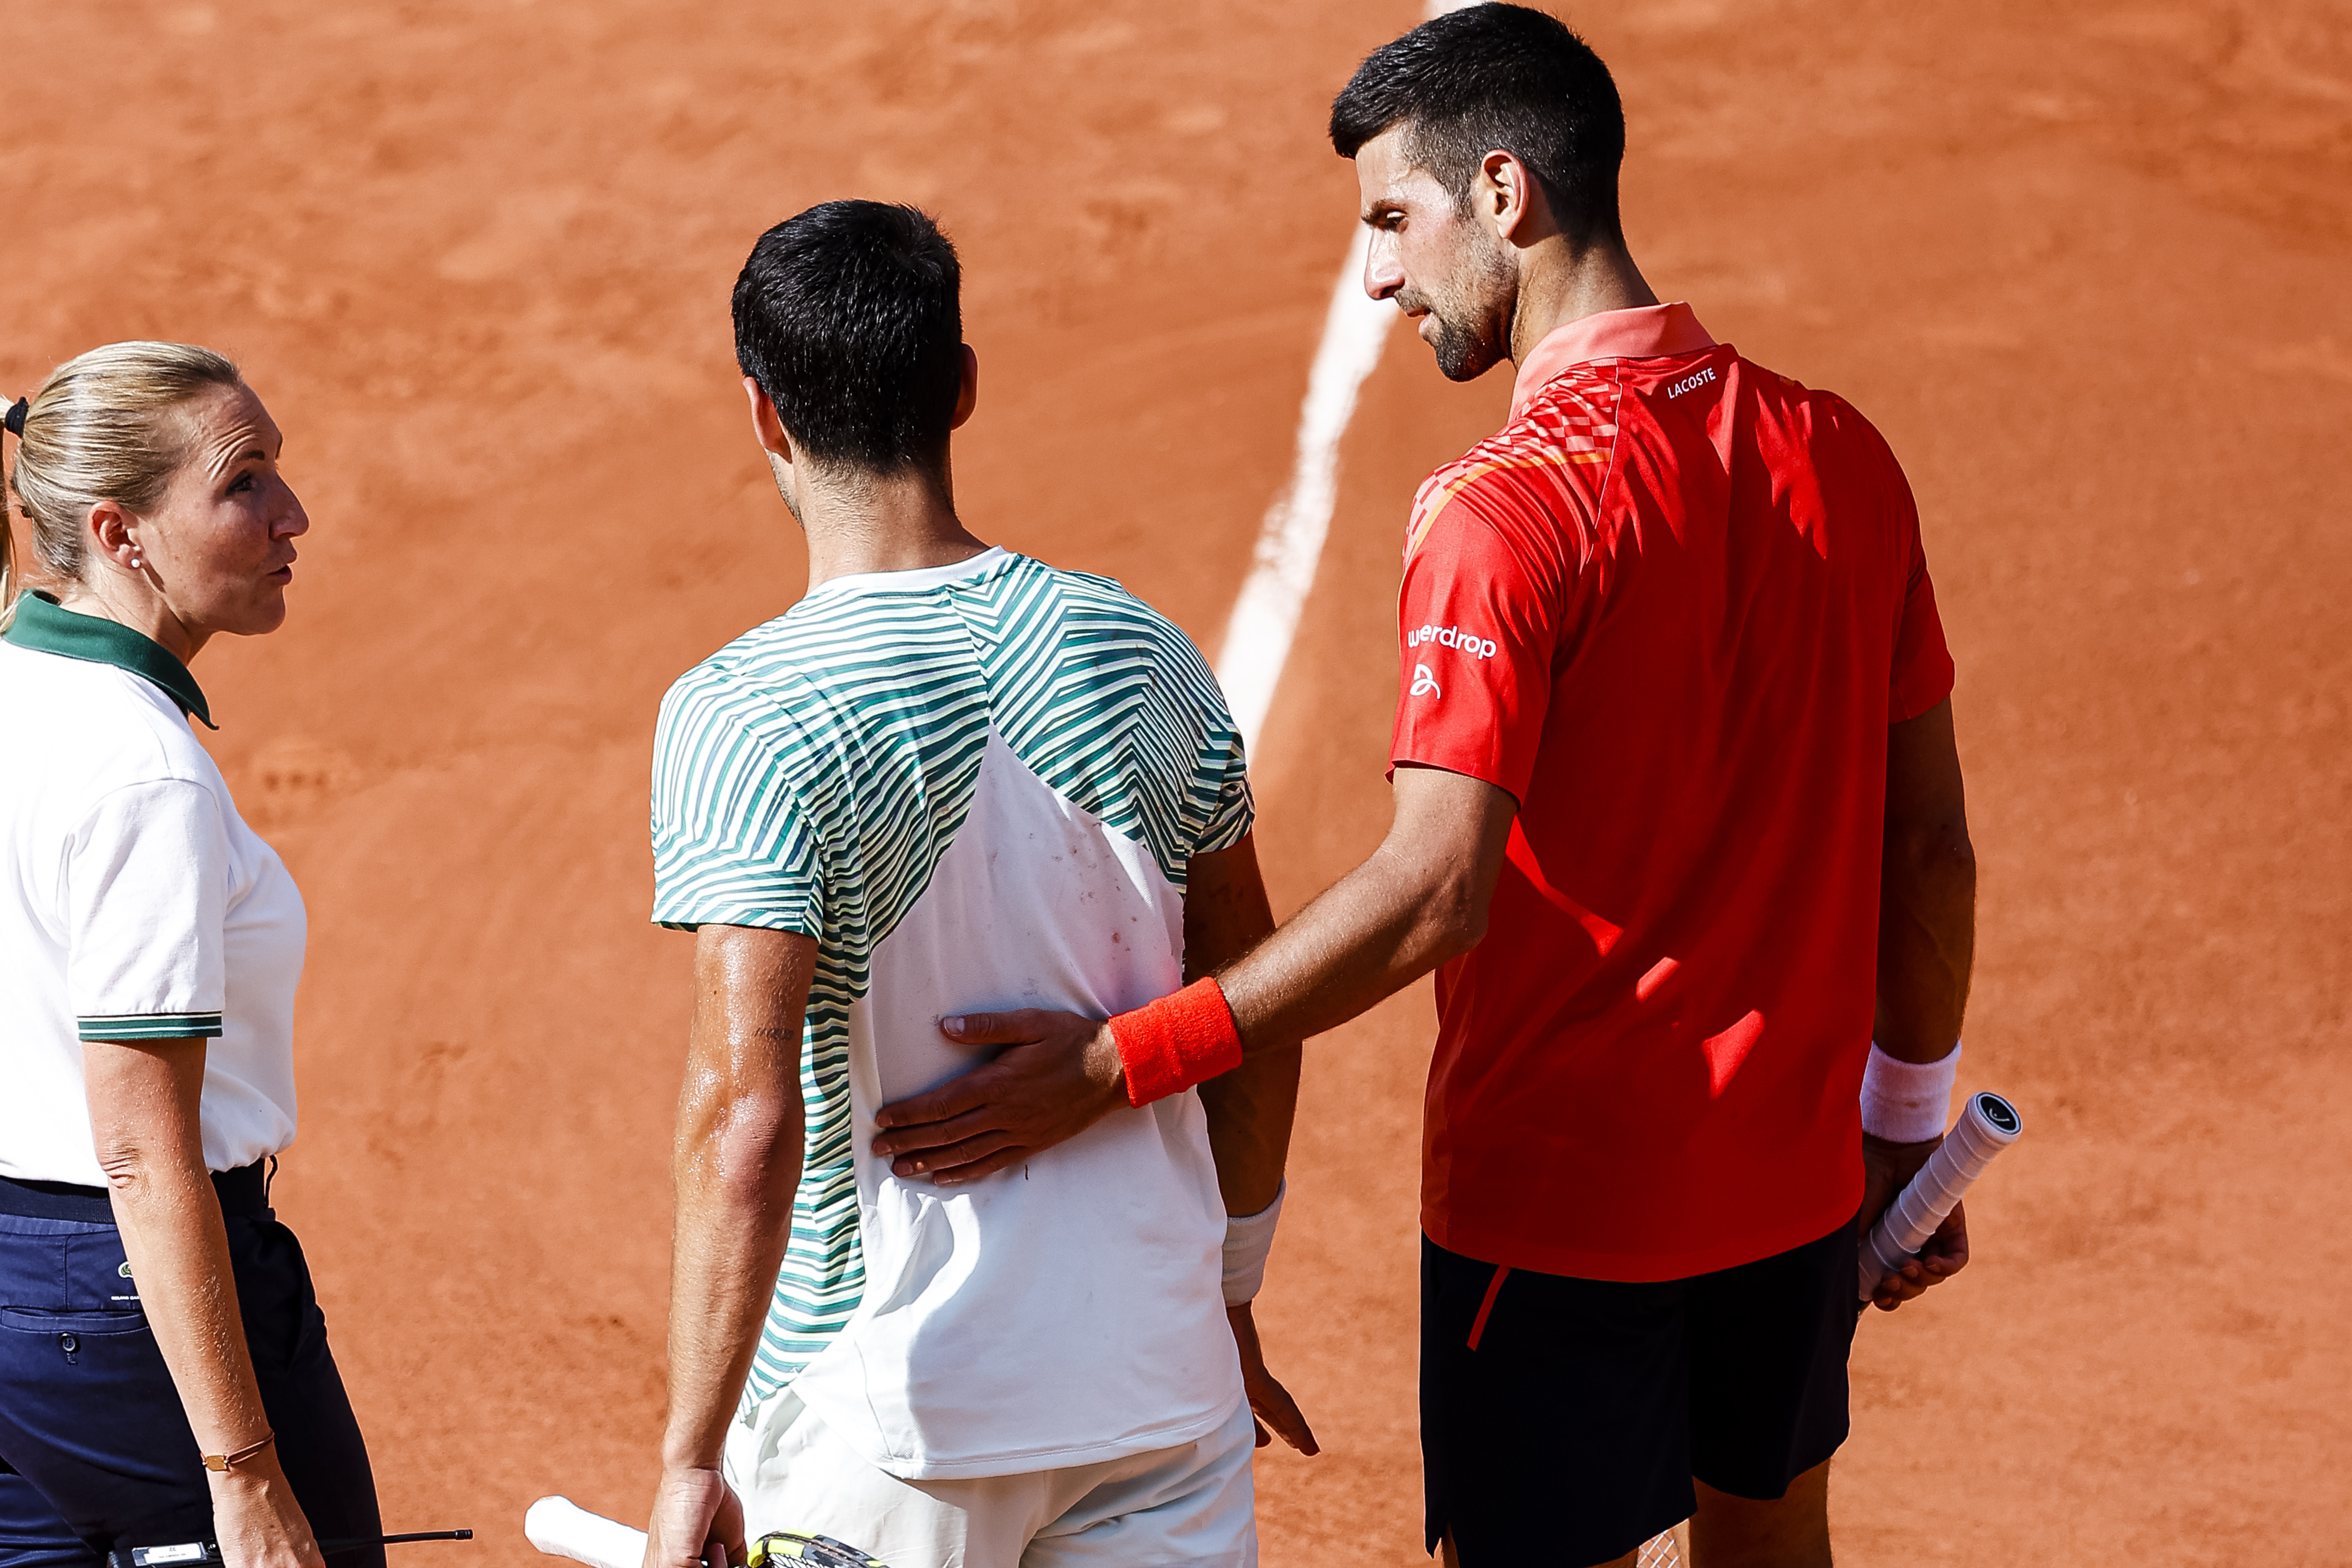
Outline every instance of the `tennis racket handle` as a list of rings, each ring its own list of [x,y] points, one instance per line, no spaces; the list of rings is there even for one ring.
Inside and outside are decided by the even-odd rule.
[[[645,1532],[584,1510],[562,1496],[549,1496],[536,1500],[526,1512],[523,1530],[529,1542],[542,1553],[568,1558],[593,1568],[641,1568],[648,1542]]]
[[[2017,1140],[2022,1122],[2011,1104],[1997,1094],[1980,1091],[1967,1100],[1960,1120],[1865,1236],[1859,1255],[1859,1300],[1870,1300],[1881,1279],[1917,1254],[1998,1153]]]

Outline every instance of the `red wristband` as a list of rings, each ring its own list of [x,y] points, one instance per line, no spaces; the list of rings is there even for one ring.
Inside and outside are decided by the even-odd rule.
[[[1131,1104],[1139,1108],[1239,1067],[1244,1058],[1238,1030],[1219,984],[1212,976],[1108,1021],[1125,1072],[1127,1092]]]

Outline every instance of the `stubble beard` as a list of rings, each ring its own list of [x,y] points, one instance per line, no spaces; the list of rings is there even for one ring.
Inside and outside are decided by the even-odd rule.
[[[1441,374],[1456,383],[1475,380],[1508,356],[1507,333],[1517,274],[1507,257],[1480,246],[1464,258],[1460,287],[1446,287],[1438,294],[1423,294],[1409,289],[1400,291],[1398,302],[1407,310],[1425,310],[1437,327],[1431,345]]]

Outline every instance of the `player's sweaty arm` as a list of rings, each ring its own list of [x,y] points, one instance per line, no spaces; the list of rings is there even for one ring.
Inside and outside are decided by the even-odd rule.
[[[706,924],[697,932],[693,1014],[674,1146],[673,1265],[668,1341],[669,1405],[661,1454],[662,1472],[649,1526],[645,1568],[684,1568],[701,1561],[740,1564],[747,1552],[741,1508],[720,1475],[724,1435],[745,1383],[785,1250],[802,1163],[803,1110],[800,1078],[803,1016],[816,952],[814,939],[791,932]]]
[[[1301,1063],[1300,1045],[1295,1041],[1247,1056],[1241,1067],[1199,1086],[1225,1209],[1231,1215],[1258,1215],[1273,1205],[1281,1192],[1297,1105]],[[1189,866],[1185,910],[1186,981],[1201,978],[1242,956],[1273,931],[1275,925],[1251,835],[1231,848],[1193,858]],[[1265,1447],[1269,1430],[1303,1454],[1320,1451],[1310,1426],[1287,1390],[1266,1370],[1251,1302],[1244,1301],[1227,1308],[1243,1365],[1246,1391],[1258,1424],[1257,1443]]]
[[[1511,795],[1480,780],[1435,769],[1399,766],[1394,776],[1392,826],[1376,853],[1243,957],[1215,971],[1240,1032],[1245,1061],[1265,1051],[1285,1049],[1349,1020],[1480,941],[1517,805]],[[967,1017],[953,1033],[962,1041],[1012,1046],[988,1066],[931,1091],[882,1109],[875,1147],[901,1176],[930,1172],[943,1184],[977,1178],[1068,1137],[1127,1100],[1117,1043],[1102,1022],[1040,1010]]]
[[[1901,1061],[1927,1063],[1946,1058],[1958,1041],[1972,967],[1976,874],[1949,700],[1923,715],[1889,727],[1875,1034],[1879,1047]],[[1958,1271],[1969,1259],[1964,1205],[1957,1207],[1918,1257],[1883,1280],[1873,1300],[1890,1310]],[[1864,1134],[1865,1193],[1862,1224],[1872,1224],[1942,1140],[1897,1144]]]

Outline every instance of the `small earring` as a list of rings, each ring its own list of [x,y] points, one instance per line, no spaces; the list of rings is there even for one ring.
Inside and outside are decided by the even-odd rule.
[[[141,570],[143,565],[143,558],[135,554],[131,559],[129,563],[131,570]]]

